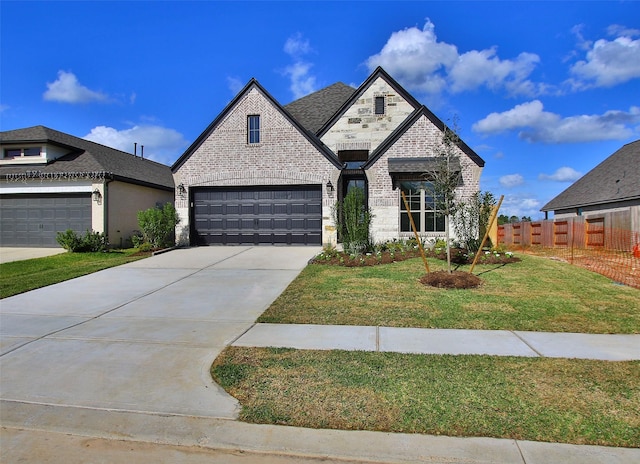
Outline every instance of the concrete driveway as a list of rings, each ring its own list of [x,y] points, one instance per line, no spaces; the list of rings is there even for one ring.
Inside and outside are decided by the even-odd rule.
[[[2,300],[0,312],[0,396],[3,408],[21,403],[234,419],[239,411],[239,404],[211,380],[208,369],[222,349],[250,328],[255,320],[297,275],[319,248],[283,247],[206,247],[177,250]]]
[[[9,262],[18,261],[29,259],[45,257],[67,252],[62,248],[37,248],[15,247],[0,247],[0,264]]]

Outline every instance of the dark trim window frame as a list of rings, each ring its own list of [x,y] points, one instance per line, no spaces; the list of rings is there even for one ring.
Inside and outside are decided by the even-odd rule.
[[[376,96],[374,99],[374,114],[377,115],[384,115],[385,113],[385,97],[383,96]]]
[[[259,144],[261,140],[261,126],[260,115],[247,115],[247,144]]]
[[[427,181],[401,181],[399,185],[401,191],[405,193],[418,233],[434,233],[445,232],[445,216],[436,210],[432,183]],[[412,232],[409,215],[399,192],[400,202],[399,220],[401,232]]]

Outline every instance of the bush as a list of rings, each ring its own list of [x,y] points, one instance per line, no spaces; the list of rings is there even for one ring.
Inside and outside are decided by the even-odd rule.
[[[175,242],[174,235],[176,226],[180,221],[174,206],[170,203],[166,203],[162,208],[159,207],[151,208],[147,210],[138,212],[137,216],[138,220],[138,224],[145,242],[150,244],[152,248],[163,248],[173,246]]]
[[[351,189],[342,202],[337,203],[334,209],[334,218],[341,236],[344,250],[348,253],[353,254],[363,253],[372,249],[372,245],[370,235],[370,226],[373,216],[365,204],[365,193],[360,187]]]
[[[107,250],[109,244],[107,238],[103,233],[87,230],[83,238],[73,230],[69,229],[65,231],[57,233],[56,238],[57,242],[66,250],[72,252],[102,252]]]

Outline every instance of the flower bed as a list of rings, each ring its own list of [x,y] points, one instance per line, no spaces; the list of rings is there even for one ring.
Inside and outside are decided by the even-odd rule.
[[[315,264],[330,265],[336,265],[348,267],[358,267],[379,265],[402,261],[413,258],[420,257],[420,251],[415,241],[394,241],[374,246],[374,251],[360,254],[351,254],[331,248],[326,248],[310,261]],[[520,258],[515,257],[512,252],[490,251],[484,251],[479,258],[476,264],[506,264],[520,261]],[[459,265],[472,263],[475,255],[467,253],[465,249],[451,248],[451,259],[452,263]],[[440,247],[436,247],[424,250],[427,257],[446,260],[446,248]]]

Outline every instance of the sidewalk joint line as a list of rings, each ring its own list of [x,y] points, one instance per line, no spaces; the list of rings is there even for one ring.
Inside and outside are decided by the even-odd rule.
[[[545,356],[537,350],[529,343],[522,337],[514,331],[512,330],[513,331],[509,331],[519,339],[528,347],[540,357],[544,358]]]
[[[231,346],[248,332],[256,326],[257,325],[256,321],[249,326],[249,327],[227,344],[224,346]]]
[[[376,352],[380,352],[380,327],[378,326],[376,326]]]
[[[521,448],[518,440],[514,440],[515,444],[522,459],[523,464],[527,464],[527,462],[525,458]]]

